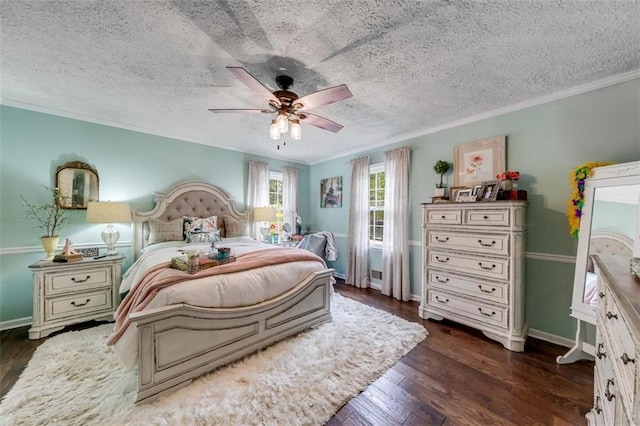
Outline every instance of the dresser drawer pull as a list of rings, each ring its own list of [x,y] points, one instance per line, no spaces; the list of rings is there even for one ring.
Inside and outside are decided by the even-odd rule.
[[[496,315],[496,312],[494,311],[490,312],[492,313],[487,313],[482,310],[483,309],[479,307],[478,309],[481,314],[488,317],[492,317]]]
[[[71,278],[71,282],[72,281],[75,283],[82,283],[87,281],[92,277],[89,275],[87,275],[85,279],[77,279],[74,277]]]
[[[444,215],[441,216],[442,219],[446,219],[446,216]]]
[[[496,288],[494,287],[491,288],[491,290],[487,290],[483,289],[482,285],[479,284],[478,286],[481,292],[488,293],[494,293],[496,290]]]
[[[486,270],[492,270],[496,268],[496,264],[491,264],[493,265],[489,267],[483,266],[483,264],[482,262],[478,262],[478,266],[479,265],[481,269]]]
[[[449,261],[450,259],[451,258],[447,257],[443,259],[442,260],[439,256],[435,256],[436,260],[441,263],[445,263]]]
[[[604,298],[605,296],[604,292],[599,292],[598,296],[600,297],[598,298]]]
[[[496,243],[496,241],[491,241],[491,243],[482,243],[484,242],[480,239],[479,238],[478,242],[481,246],[486,247],[493,247]]]
[[[597,352],[596,354],[599,359],[601,359],[604,357],[606,357],[606,352],[600,350],[604,348],[604,344],[603,343],[599,343],[597,348]]]
[[[77,303],[74,301],[71,302],[71,306],[72,305],[75,307],[79,307],[87,305],[90,301],[90,299],[85,299],[87,300],[83,303]]]
[[[594,407],[594,412],[595,410],[596,414],[601,414],[602,410],[600,407],[600,397],[598,396],[597,395]]]
[[[483,219],[486,219],[484,220],[489,219],[489,217],[485,215],[484,217],[483,215]]]
[[[444,239],[440,239],[440,238],[441,237],[437,236],[435,237],[436,241],[441,242],[441,243],[448,242],[449,238],[450,237],[445,237]]]
[[[610,384],[611,385],[614,385],[614,380],[612,379],[608,379],[607,382],[605,393],[605,397],[606,397],[608,401],[611,401],[614,397],[615,399],[615,394],[611,393],[609,389]]]
[[[606,313],[606,317],[609,319],[613,319],[611,318],[618,319],[618,315],[617,314],[613,314],[613,313],[609,311]]]
[[[631,363],[635,363],[635,359],[629,357],[625,351],[621,357],[622,362],[626,365],[631,362]]]
[[[445,278],[444,280],[440,279],[440,277],[439,276],[435,276],[436,281],[440,283],[447,283],[449,282],[449,278]]]
[[[447,298],[443,300],[442,300],[437,296],[435,296],[435,299],[440,303],[441,303],[445,304],[449,302],[449,299]]]

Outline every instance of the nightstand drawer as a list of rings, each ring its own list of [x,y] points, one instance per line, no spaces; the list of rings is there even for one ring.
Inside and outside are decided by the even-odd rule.
[[[48,274],[45,280],[45,295],[48,296],[81,290],[83,291],[95,288],[111,287],[110,267],[94,268],[79,268],[72,271],[64,271]]]
[[[457,209],[430,209],[426,211],[425,218],[425,224],[449,224],[453,225],[462,223],[462,214],[461,210]]]
[[[509,209],[479,209],[477,210],[470,210],[466,211],[465,223],[468,225],[501,226],[510,226],[510,216]]]
[[[110,289],[103,289],[105,290],[84,293],[80,295],[76,294],[63,297],[50,298],[45,300],[45,321],[72,316],[77,316],[105,310],[113,309],[112,293]]]

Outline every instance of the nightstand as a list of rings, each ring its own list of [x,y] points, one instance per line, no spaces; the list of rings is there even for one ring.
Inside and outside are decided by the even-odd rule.
[[[62,263],[47,261],[40,261],[28,267],[32,270],[33,280],[33,322],[29,332],[29,339],[39,339],[72,324],[93,320],[114,320],[113,315],[119,303],[119,288],[122,276],[122,263],[125,258],[122,254],[118,254],[100,259],[86,258],[80,261]]]

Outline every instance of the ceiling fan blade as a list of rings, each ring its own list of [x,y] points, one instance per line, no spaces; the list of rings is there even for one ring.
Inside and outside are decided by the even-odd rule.
[[[276,98],[270,90],[254,77],[245,69],[241,67],[226,67],[234,76],[249,88],[255,92],[259,94],[269,101],[270,103],[274,103],[278,106],[280,105],[280,101]]]
[[[208,109],[208,111],[215,113],[265,113],[265,114],[274,112],[273,110],[263,109]]]
[[[326,118],[314,114],[306,113],[297,115],[303,120],[303,123],[312,125],[316,127],[336,133],[341,130],[344,126],[337,123]]]
[[[314,109],[320,106],[329,104],[349,98],[353,96],[347,86],[345,84],[325,89],[309,94],[298,99],[294,103],[295,107],[299,104],[303,105],[297,110],[305,110]]]

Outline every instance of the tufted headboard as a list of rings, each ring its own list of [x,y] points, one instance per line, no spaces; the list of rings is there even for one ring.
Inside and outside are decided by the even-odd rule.
[[[185,216],[208,217],[214,215],[218,215],[218,225],[221,230],[221,234],[224,235],[224,218],[229,217],[239,221],[248,221],[248,215],[237,211],[233,198],[224,190],[214,185],[204,182],[185,182],[174,185],[165,192],[155,192],[155,207],[148,211],[133,211],[133,233],[132,248],[134,260],[138,258],[145,244],[146,234],[148,230],[148,220],[153,219],[169,221]]]
[[[632,253],[633,241],[627,237],[618,233],[602,231],[595,231],[590,235],[589,250],[589,256],[601,254],[612,255],[631,256]],[[594,272],[593,264],[590,257],[587,263],[587,270],[590,272]]]

